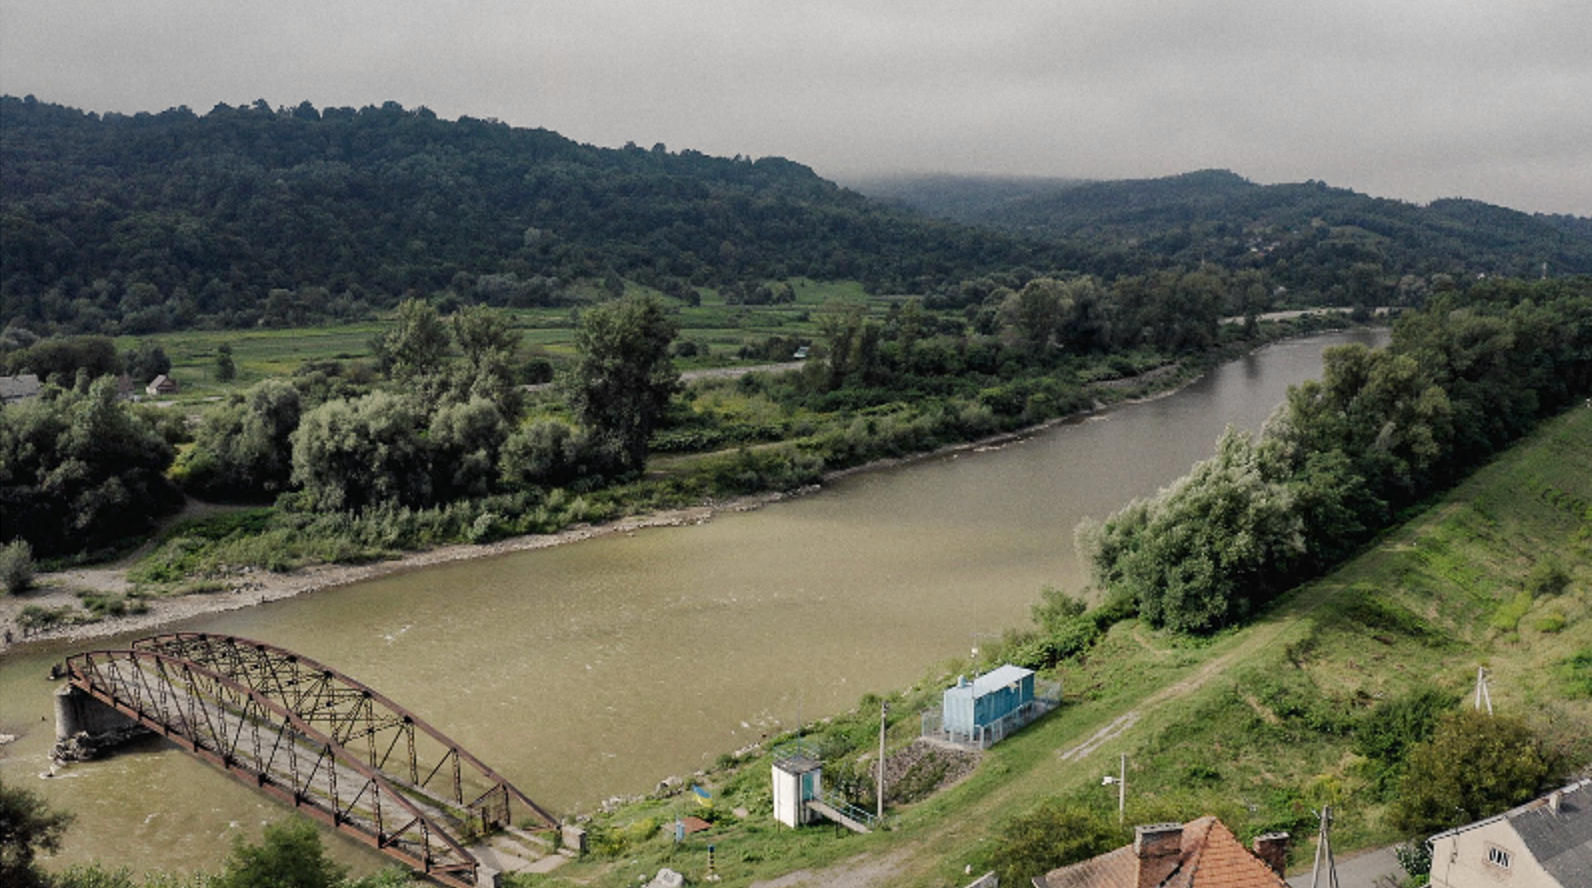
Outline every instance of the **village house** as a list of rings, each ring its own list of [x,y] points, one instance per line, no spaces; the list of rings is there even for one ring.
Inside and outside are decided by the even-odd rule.
[[[1288,833],[1265,834],[1254,839],[1254,851],[1245,848],[1227,826],[1213,816],[1202,817],[1185,824],[1167,823],[1137,826],[1134,843],[1088,860],[1054,870],[1031,881],[1036,888],[1288,888],[1283,878],[1290,840]]]
[[[23,374],[14,376],[0,376],[0,402],[8,404],[37,397],[42,389],[42,385],[38,377],[34,374]]]
[[[146,387],[145,392],[151,396],[174,395],[179,391],[178,383],[167,375],[162,374],[155,377]]]
[[[1507,885],[1513,888],[1585,888],[1592,885],[1592,779],[1583,779],[1511,810],[1428,838],[1433,853],[1430,880],[1431,888],[1477,888]]]

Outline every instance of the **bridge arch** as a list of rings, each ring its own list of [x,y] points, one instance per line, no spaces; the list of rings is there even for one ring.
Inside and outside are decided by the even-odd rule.
[[[314,660],[273,645],[240,637],[176,632],[139,639],[125,650],[101,650],[74,655],[66,663],[70,686],[163,735],[187,751],[448,886],[477,886],[480,864],[469,848],[475,839],[496,830],[537,831],[557,828],[557,820],[472,754],[412,712],[359,681]]]

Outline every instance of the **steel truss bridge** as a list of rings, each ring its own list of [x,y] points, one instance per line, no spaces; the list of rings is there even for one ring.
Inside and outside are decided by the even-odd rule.
[[[204,761],[350,835],[447,886],[477,886],[480,863],[469,845],[499,829],[524,834],[557,828],[557,820],[469,752],[405,708],[358,681],[306,657],[269,644],[231,636],[179,633],[140,638],[125,650],[103,650],[75,655],[66,662],[71,686],[158,733]]]

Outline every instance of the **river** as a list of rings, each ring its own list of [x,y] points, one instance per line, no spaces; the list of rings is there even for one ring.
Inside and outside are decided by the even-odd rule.
[[[688,773],[786,726],[851,707],[863,694],[907,686],[1009,627],[1024,625],[1042,586],[1082,589],[1087,575],[1074,554],[1073,529],[1085,517],[1102,518],[1134,497],[1152,494],[1205,458],[1226,426],[1257,430],[1293,385],[1319,375],[1322,349],[1345,342],[1385,344],[1386,331],[1358,330],[1278,343],[1226,364],[1176,394],[1063,423],[999,448],[947,455],[843,478],[810,495],[691,527],[655,528],[552,548],[426,568],[246,610],[199,618],[174,628],[246,636],[290,648],[367,682],[459,741],[556,815],[591,810],[607,796],[647,792],[662,777]],[[0,732],[22,735],[0,751],[0,777],[35,790],[78,817],[58,862],[94,859],[141,868],[216,869],[238,830],[257,840],[259,823],[281,817],[283,808],[158,740],[104,762],[74,766],[44,780],[53,730],[48,666],[73,650],[120,645],[110,638],[90,645],[30,647],[0,662]],[[341,837],[327,839],[335,856],[367,872],[383,859]]]

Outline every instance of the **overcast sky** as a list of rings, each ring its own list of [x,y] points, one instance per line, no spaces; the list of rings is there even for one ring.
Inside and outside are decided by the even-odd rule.
[[[940,0],[653,0],[254,0],[0,0],[0,91],[95,111],[158,111],[185,104],[201,114],[219,102],[358,107],[388,101],[427,106],[442,117],[490,117],[604,146],[665,144],[720,155],[785,156],[841,180],[863,174],[933,171],[1138,179],[1218,166],[1263,183],[1312,180],[1417,202],[1460,195],[1526,210],[1592,215],[1592,8],[1586,0]]]

